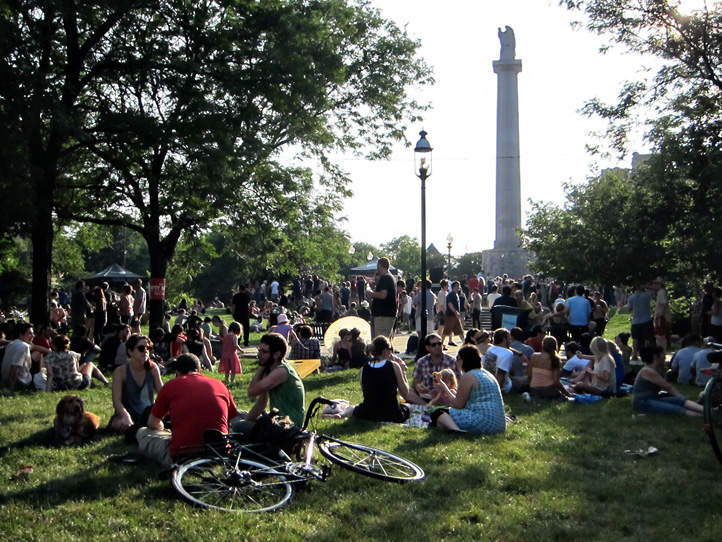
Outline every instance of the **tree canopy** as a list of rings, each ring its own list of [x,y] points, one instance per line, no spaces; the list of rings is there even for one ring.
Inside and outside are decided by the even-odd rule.
[[[661,67],[648,78],[623,83],[617,103],[607,104],[593,97],[582,111],[606,119],[609,124],[601,139],[614,151],[628,153],[630,129],[641,126],[654,153],[632,170],[608,170],[584,183],[566,185],[567,201],[564,207],[536,202],[523,235],[524,244],[538,255],[534,268],[570,282],[585,281],[608,284],[627,285],[661,274],[679,280],[700,280],[719,273],[722,254],[715,241],[722,232],[717,214],[722,202],[722,45],[722,4],[713,1],[694,13],[680,13],[683,2],[662,0],[567,0],[559,3],[585,14],[587,30],[610,37],[606,48],[615,46],[657,58]],[[593,152],[603,152],[603,145],[590,145]]]
[[[329,211],[347,193],[345,174],[328,158],[328,151],[363,151],[374,158],[387,156],[392,141],[403,138],[406,126],[424,109],[406,93],[409,86],[431,82],[430,69],[415,55],[419,44],[362,1],[329,0],[240,2],[229,0],[183,1],[179,0],[107,1],[90,3],[17,1],[4,3],[0,43],[4,59],[0,69],[0,116],[11,129],[0,137],[17,170],[6,180],[26,186],[32,213],[34,312],[45,312],[53,241],[53,217],[128,228],[139,233],[149,246],[151,275],[163,278],[183,232],[199,232],[219,221],[245,232],[263,233],[269,226],[288,227],[284,239],[299,238],[328,221]],[[291,166],[280,160],[282,150],[292,145],[298,154]],[[302,159],[316,160],[315,179],[301,163]],[[156,318],[160,318],[160,305],[151,303]]]

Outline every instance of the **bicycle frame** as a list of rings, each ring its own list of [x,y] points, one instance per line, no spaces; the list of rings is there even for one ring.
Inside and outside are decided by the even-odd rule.
[[[314,465],[315,447],[327,460],[355,473],[386,481],[397,482],[419,481],[424,478],[424,471],[412,462],[388,452],[360,444],[349,443],[326,435],[319,435],[315,429],[308,431],[308,427],[322,405],[335,404],[331,401],[320,397],[311,401],[303,427],[303,432],[296,437],[305,444],[302,460],[295,462],[282,449],[273,457],[265,443],[245,443],[232,435],[223,435],[216,432],[204,447],[205,455],[191,457],[175,466],[172,476],[172,484],[186,500],[198,506],[224,511],[259,512],[273,511],[284,505],[292,498],[294,487],[313,479],[326,482],[332,466],[328,464]]]

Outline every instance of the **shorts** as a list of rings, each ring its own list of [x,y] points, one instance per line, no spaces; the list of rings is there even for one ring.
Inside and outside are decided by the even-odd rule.
[[[446,318],[447,322],[444,328],[443,335],[446,336],[450,336],[456,334],[463,334],[463,328],[461,324],[461,320],[455,316],[448,316],[447,314]]]
[[[655,319],[654,331],[654,335],[661,337],[666,337],[669,329],[668,323],[665,317],[662,316]]]
[[[640,324],[632,324],[631,329],[631,334],[632,338],[638,341],[643,345],[647,340],[652,341],[654,338],[654,325],[652,321],[648,321]]]
[[[438,311],[437,314],[438,325],[440,326],[445,324],[445,313],[442,311]]]

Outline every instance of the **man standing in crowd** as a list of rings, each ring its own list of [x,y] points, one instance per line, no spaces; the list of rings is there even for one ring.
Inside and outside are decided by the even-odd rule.
[[[143,283],[141,279],[136,279],[133,284],[134,290],[135,288],[133,307],[133,313],[138,319],[141,323],[145,323],[143,316],[146,312],[146,293],[143,287]]]
[[[86,325],[86,317],[88,309],[92,309],[92,305],[89,302],[85,294],[85,282],[81,280],[76,283],[76,287],[71,296],[71,317],[73,326],[80,325]]]
[[[654,291],[645,289],[644,285],[638,282],[634,293],[629,297],[628,306],[632,313],[631,326],[631,331],[633,342],[633,360],[638,360],[639,348],[654,340],[654,325],[651,310],[651,301],[654,295]]]
[[[426,312],[427,326],[426,328],[427,334],[433,330],[433,308],[436,301],[436,297],[433,292],[431,283],[427,278],[426,281],[425,287],[426,297]],[[416,331],[420,333],[421,331],[422,307],[422,289],[421,281],[418,281],[417,286],[418,293],[416,295],[413,300],[413,306],[415,310],[416,327]],[[420,339],[424,340],[421,336]]]
[[[373,333],[376,336],[382,335],[386,337],[391,337],[398,309],[396,294],[396,282],[393,276],[390,272],[390,261],[384,257],[379,259],[377,263],[376,284],[375,291],[367,290],[366,296],[372,299]]]
[[[584,286],[578,285],[575,291],[577,295],[567,298],[565,311],[568,319],[569,330],[573,341],[579,341],[581,334],[589,331],[588,325],[590,320],[592,309],[590,302],[584,296]]]
[[[447,297],[449,289],[449,283],[447,279],[442,279],[440,282],[440,289],[437,294],[435,307],[437,322],[437,332],[440,336],[444,337],[445,322],[445,318],[447,303]]]
[[[184,354],[172,363],[172,368],[177,372],[177,376],[169,381],[162,387],[152,408],[146,427],[140,428],[135,434],[142,454],[168,468],[172,466],[180,448],[203,445],[203,434],[208,430],[214,429],[227,434],[230,421],[238,415],[233,398],[225,385],[219,380],[207,377],[201,374],[201,365],[198,357],[192,354]],[[169,415],[172,422],[172,432],[165,429],[162,420]]]
[[[667,341],[667,336],[669,332],[669,324],[671,320],[671,315],[669,297],[665,288],[665,280],[658,276],[652,285],[652,290],[656,292],[655,297],[654,328],[654,334],[658,346],[662,347],[663,351],[663,355],[666,355]]]
[[[460,297],[461,285],[459,281],[453,281],[451,291],[447,294],[446,301],[445,320],[444,331],[442,337],[444,338],[449,337],[449,346],[457,346],[452,340],[454,334],[459,336],[462,343],[464,339],[463,330],[463,319],[460,310]]]
[[[249,347],[250,322],[249,309],[250,297],[246,291],[246,286],[243,284],[239,284],[238,291],[233,297],[231,303],[231,312],[235,321],[242,325],[243,333],[244,347]]]
[[[340,289],[341,299],[341,303],[346,309],[350,308],[350,303],[351,291],[348,282],[343,282]]]
[[[502,295],[493,300],[492,308],[500,305],[507,306],[516,307],[518,306],[516,300],[512,295],[512,287],[508,285],[504,285],[502,288]],[[490,294],[489,298],[491,298],[493,294]]]
[[[487,296],[487,306],[490,310],[494,305],[498,298],[502,297],[498,290],[500,289],[497,284],[492,284],[490,291]]]

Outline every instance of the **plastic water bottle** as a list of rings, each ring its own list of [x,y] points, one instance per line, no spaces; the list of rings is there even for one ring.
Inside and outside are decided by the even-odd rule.
[[[526,403],[528,403],[531,401],[531,397],[529,393],[528,392],[524,392],[522,395],[523,398]]]

